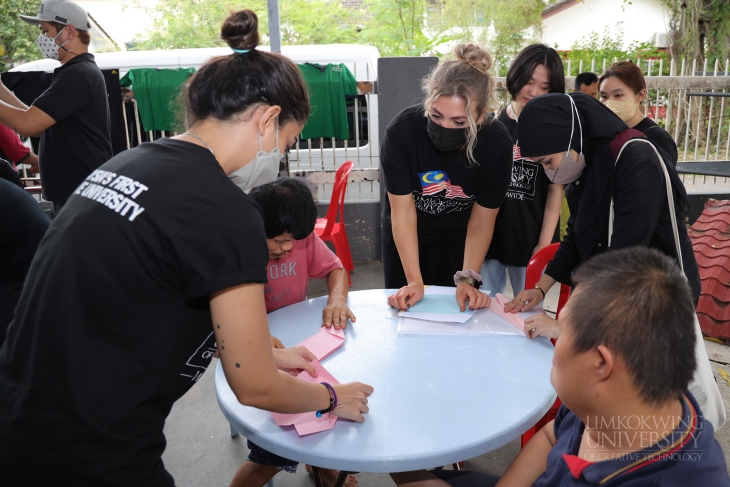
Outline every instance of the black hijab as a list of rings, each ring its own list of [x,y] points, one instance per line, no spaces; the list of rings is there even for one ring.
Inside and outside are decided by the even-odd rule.
[[[571,127],[574,123],[573,137],[570,141],[570,148],[581,152],[581,126],[584,146],[589,144],[589,140],[603,139],[612,140],[620,132],[629,128],[611,110],[594,98],[584,93],[573,93],[569,95],[554,93],[537,97],[528,102],[520,114],[517,126],[521,155],[528,157],[543,156],[567,151],[571,132]],[[571,98],[578,112],[579,120],[575,116],[575,111],[571,108]]]
[[[535,157],[564,152],[569,148],[581,152],[582,141],[586,165],[586,169],[580,179],[585,181],[584,195],[593,193],[593,198],[582,198],[580,205],[581,218],[575,220],[574,231],[596,241],[606,226],[604,218],[608,213],[610,198],[604,197],[607,188],[613,177],[616,161],[610,146],[611,141],[621,132],[628,129],[627,125],[607,107],[591,96],[581,93],[568,94],[546,94],[537,97],[528,102],[521,112],[518,123],[518,137],[521,153],[525,157]],[[672,184],[674,196],[682,211],[687,214],[690,208],[688,196],[679,176],[668,156],[662,155]],[[575,110],[571,110],[571,98],[574,102],[579,119],[575,119]],[[570,136],[573,122],[574,127],[572,140]],[[660,155],[665,153],[659,148]]]

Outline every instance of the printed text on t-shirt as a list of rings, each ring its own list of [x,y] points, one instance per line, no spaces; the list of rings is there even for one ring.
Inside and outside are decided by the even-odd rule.
[[[88,176],[81,184],[74,193],[95,201],[123,216],[127,217],[130,222],[146,210],[133,200],[149,189],[146,185],[125,176],[108,171],[97,169]]]

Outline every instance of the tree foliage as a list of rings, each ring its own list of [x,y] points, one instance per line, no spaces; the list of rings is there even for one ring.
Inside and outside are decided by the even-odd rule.
[[[1,0],[0,6],[0,48],[4,66],[0,66],[0,72],[11,68],[13,64],[18,64],[38,58],[39,52],[34,40],[40,32],[37,28],[26,23],[19,18],[18,14],[36,14],[39,4],[37,0]]]
[[[543,0],[442,0],[434,3],[428,0],[368,0],[362,4],[360,11],[347,10],[338,0],[288,0],[280,2],[282,44],[358,43],[377,46],[383,56],[416,56],[436,53],[439,45],[456,40],[482,43],[492,48],[497,55],[521,48],[529,39],[526,30],[533,26],[532,32],[539,32],[540,14],[545,5]],[[161,0],[151,11],[154,21],[149,33],[136,43],[136,49],[158,49],[208,47],[223,45],[218,37],[221,23],[231,10],[251,7],[259,16],[259,30],[266,43],[268,33],[266,0],[253,0],[241,5],[230,0]]]
[[[612,35],[607,27],[601,36],[596,32],[575,42],[571,48],[564,57],[564,61],[570,60],[576,71],[582,60],[584,72],[590,70],[592,61],[595,60],[597,72],[601,70],[605,58],[607,67],[615,61],[623,61],[630,60],[636,63],[641,60],[641,67],[645,68],[643,61],[650,59],[656,60],[663,59],[664,74],[669,74],[669,65],[666,61],[666,53],[660,51],[649,42],[633,42],[627,46],[624,45],[622,32]],[[654,69],[654,76],[658,73],[658,63],[656,63],[657,68]],[[572,68],[571,75],[578,74]],[[567,69],[567,63],[563,63]]]

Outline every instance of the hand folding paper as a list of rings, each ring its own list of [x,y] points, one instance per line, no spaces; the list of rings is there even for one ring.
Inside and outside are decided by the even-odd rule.
[[[317,419],[316,412],[310,412],[295,414],[272,413],[272,417],[277,425],[282,426],[293,425],[300,436],[321,432],[333,428],[337,420],[337,416],[330,414],[325,414],[321,417]],[[317,383],[327,382],[331,384],[340,384],[317,360],[311,362],[318,374],[318,377],[311,377],[308,372],[304,371],[300,372],[297,377],[308,382]]]

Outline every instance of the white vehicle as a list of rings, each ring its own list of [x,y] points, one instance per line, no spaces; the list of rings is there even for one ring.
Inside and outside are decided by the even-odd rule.
[[[370,181],[377,180],[377,169],[379,165],[378,114],[377,95],[373,92],[377,79],[377,61],[380,56],[376,47],[357,45],[313,45],[309,46],[282,46],[282,53],[297,63],[345,64],[358,82],[359,94],[352,106],[348,106],[348,111],[353,114],[351,119],[355,122],[348,140],[334,139],[313,139],[299,142],[289,156],[289,171],[307,171],[310,180],[319,184],[319,201],[327,200],[333,179],[335,169],[345,161],[352,160],[355,168],[370,171],[356,172],[351,181],[368,181],[352,185],[348,190],[348,200],[374,200],[379,198],[377,184]],[[119,69],[121,78],[129,69],[142,68],[176,69],[193,67],[197,69],[211,57],[231,54],[230,48],[202,48],[192,49],[111,52],[94,54],[96,62],[100,69]],[[43,59],[18,66],[11,71],[40,71],[51,72],[60,65],[58,61]],[[157,135],[150,132],[147,138],[153,139]],[[256,49],[269,50],[269,46],[261,46]],[[128,140],[135,140],[132,134],[128,134]],[[310,173],[324,171],[321,175]]]

